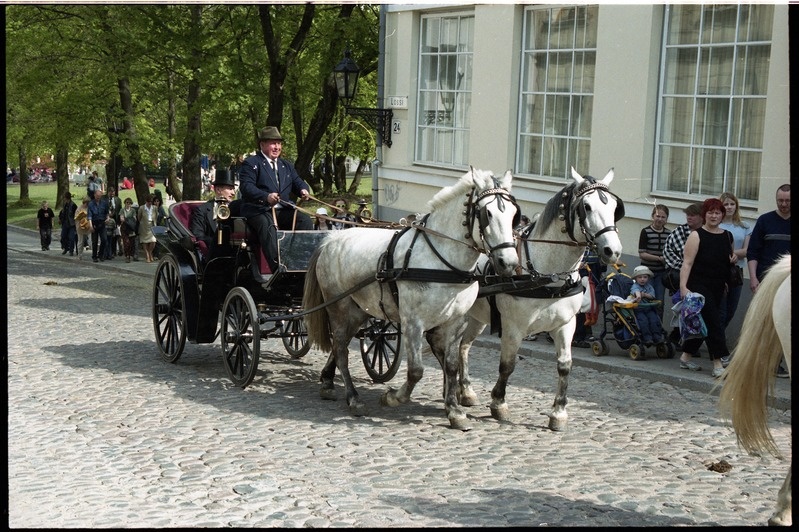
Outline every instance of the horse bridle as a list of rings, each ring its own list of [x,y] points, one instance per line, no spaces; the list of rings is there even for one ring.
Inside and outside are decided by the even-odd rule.
[[[492,247],[488,243],[485,238],[484,231],[488,224],[487,206],[496,200],[499,212],[504,212],[508,206],[506,202],[511,204],[517,210],[511,223],[514,228],[520,220],[521,212],[515,199],[506,189],[500,187],[496,178],[492,176],[495,186],[489,189],[484,190],[475,196],[475,188],[469,195],[469,200],[463,204],[466,206],[464,226],[469,227],[465,237],[473,242],[474,225],[477,220],[481,243],[483,244],[482,249],[477,249],[490,257],[493,251],[509,248],[516,248],[515,241],[504,242]],[[489,196],[494,196],[491,200],[480,206],[480,201]]]
[[[594,181],[589,175],[585,177],[592,180],[588,184],[570,194],[568,188],[561,193],[565,201],[559,205],[560,217],[565,223],[565,230],[573,242],[580,244],[574,234],[574,225],[573,221],[576,213],[582,235],[586,238],[586,245],[594,251],[596,247],[595,239],[607,232],[613,231],[618,232],[617,225],[609,225],[592,234],[585,228],[586,213],[584,203],[584,196],[595,190],[603,204],[607,204],[609,195],[615,198],[617,205],[614,215],[614,223],[624,217],[624,208],[622,200],[617,196],[609,191],[608,187],[603,183]]]

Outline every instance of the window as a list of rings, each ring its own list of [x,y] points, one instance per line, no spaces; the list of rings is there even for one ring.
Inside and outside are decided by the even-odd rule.
[[[668,6],[666,11],[659,101],[655,190],[715,196],[724,191],[731,191],[741,199],[756,200],[761,164],[773,16],[773,5],[760,4],[718,5],[683,4]]]
[[[426,16],[422,18],[419,57],[419,82],[416,151],[416,161],[463,167],[468,164],[469,142],[469,118],[471,102],[474,20],[473,15],[448,15],[444,16]]]
[[[596,56],[597,6],[573,6],[569,7],[534,7],[526,9],[524,20],[517,154],[516,169],[521,174],[533,174],[557,178],[569,177],[571,165],[583,173],[589,166],[590,141]]]

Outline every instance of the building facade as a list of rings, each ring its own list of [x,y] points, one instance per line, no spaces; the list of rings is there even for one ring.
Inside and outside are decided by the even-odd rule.
[[[649,222],[654,203],[670,207],[669,229],[686,220],[682,210],[687,204],[729,191],[739,196],[743,219],[750,224],[762,213],[774,209],[776,187],[790,181],[788,4],[567,5],[537,4],[461,4],[439,5],[383,5],[381,66],[382,106],[392,108],[392,146],[381,146],[374,172],[376,217],[395,220],[422,209],[437,190],[451,184],[472,166],[493,171],[498,176],[510,168],[514,175],[513,191],[525,214],[531,217],[570,179],[570,166],[601,179],[611,167],[616,175],[610,189],[624,200],[627,214],[619,224],[627,264],[636,265],[639,232]]]

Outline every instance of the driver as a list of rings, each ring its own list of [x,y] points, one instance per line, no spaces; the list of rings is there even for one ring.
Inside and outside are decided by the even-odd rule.
[[[272,272],[277,271],[277,229],[290,230],[313,230],[313,224],[309,216],[296,210],[290,199],[291,193],[304,199],[308,199],[310,187],[299,175],[293,165],[288,161],[280,157],[283,139],[278,129],[272,125],[262,129],[258,135],[258,150],[256,154],[247,158],[242,164],[239,173],[240,188],[242,200],[241,214],[258,236],[263,251]],[[274,219],[272,213],[274,207]]]

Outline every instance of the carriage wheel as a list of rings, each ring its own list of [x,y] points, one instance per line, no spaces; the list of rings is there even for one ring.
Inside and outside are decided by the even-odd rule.
[[[252,296],[246,289],[237,286],[231,289],[226,298],[223,306],[221,336],[223,362],[228,374],[235,386],[243,388],[250,384],[255,376],[259,360],[260,338],[259,315]]]
[[[393,378],[398,371],[401,361],[399,355],[401,340],[401,331],[392,322],[375,318],[370,318],[362,332],[360,343],[362,358],[366,370],[373,382],[380,383],[386,382]]]
[[[181,279],[177,262],[171,255],[167,255],[157,266],[154,283],[152,317],[156,341],[162,358],[171,363],[175,363],[180,358],[185,346],[187,334],[187,323],[185,303],[185,288]]]
[[[658,358],[663,359],[670,359],[674,357],[675,353],[674,347],[670,342],[666,341],[656,345],[656,354]]]
[[[645,348],[637,344],[632,344],[629,348],[629,355],[631,359],[636,360],[643,359],[645,356]]]
[[[596,356],[604,356],[609,353],[609,349],[606,343],[602,340],[596,340],[591,343],[591,347],[592,353]]]
[[[282,339],[283,344],[292,359],[298,359],[303,357],[310,351],[310,345],[308,341],[308,333],[303,318],[297,318],[288,321],[284,325],[284,329]]]

